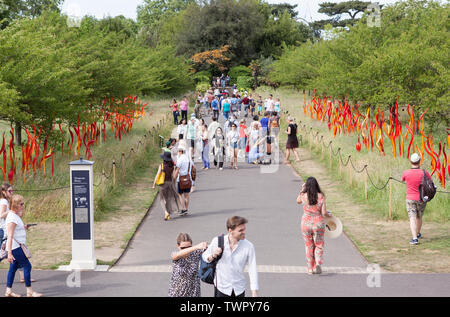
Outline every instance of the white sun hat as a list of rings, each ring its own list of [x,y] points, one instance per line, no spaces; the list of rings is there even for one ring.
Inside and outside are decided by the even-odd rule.
[[[329,238],[334,239],[338,237],[342,234],[343,228],[342,223],[339,218],[336,217],[332,215],[333,216],[328,217],[324,217],[325,225],[325,237]]]

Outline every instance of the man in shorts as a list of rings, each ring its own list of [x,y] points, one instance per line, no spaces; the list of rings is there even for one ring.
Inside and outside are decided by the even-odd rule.
[[[423,172],[420,168],[421,161],[421,157],[417,153],[413,153],[410,158],[411,165],[411,169],[404,171],[402,175],[402,181],[406,182],[406,206],[408,214],[410,221],[410,227],[412,235],[412,239],[410,242],[411,245],[415,245],[419,244],[418,239],[422,237],[420,232],[422,225],[422,217],[427,203],[420,200],[419,190],[419,186],[422,180],[423,176]],[[426,172],[427,177],[431,179],[430,173]]]
[[[182,208],[179,215],[184,215],[188,213],[189,199],[189,193],[191,192],[191,188],[182,189],[180,188],[179,177],[182,176],[189,175],[191,179],[191,185],[192,183],[191,171],[192,169],[192,162],[186,154],[186,149],[180,146],[178,148],[178,156],[176,166],[173,174],[173,178],[177,181],[177,190],[181,204]]]

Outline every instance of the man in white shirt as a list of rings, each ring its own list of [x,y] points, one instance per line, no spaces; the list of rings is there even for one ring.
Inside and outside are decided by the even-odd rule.
[[[179,179],[180,176],[190,175],[192,185],[191,169],[192,171],[192,163],[189,158],[185,153],[186,149],[180,146],[178,148],[178,156],[176,166],[173,173],[172,177],[177,183],[177,189],[182,208],[179,215],[184,215],[188,213],[189,199],[189,193],[191,192],[191,188],[183,189],[180,188]]]
[[[215,287],[215,297],[245,297],[246,280],[244,274],[245,267],[248,263],[248,268],[250,280],[250,287],[253,297],[257,297],[259,288],[255,252],[253,244],[245,239],[246,225],[247,219],[237,216],[233,216],[227,220],[227,224],[228,234],[224,236],[224,250],[218,247],[218,237],[214,238],[206,251],[202,254],[203,260],[209,263],[219,256],[223,252],[222,256],[218,262],[216,268],[216,274],[214,283]]]

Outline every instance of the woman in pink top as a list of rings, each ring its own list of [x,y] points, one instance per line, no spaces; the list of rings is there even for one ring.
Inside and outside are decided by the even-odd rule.
[[[240,145],[238,154],[239,158],[241,156],[240,154],[243,149],[244,152],[244,156],[245,156],[247,141],[247,131],[246,120],[244,119],[242,119],[240,123],[239,130]]]
[[[188,107],[188,103],[187,98],[185,95],[180,103],[180,106],[182,119],[185,119],[187,123]]]
[[[322,272],[321,267],[323,260],[324,237],[325,227],[324,217],[328,217],[331,215],[326,211],[325,197],[322,192],[317,181],[314,177],[309,177],[303,185],[300,193],[297,199],[297,204],[303,204],[303,208],[304,212],[302,217],[301,226],[302,235],[305,242],[306,255],[308,270],[308,274],[319,274]]]

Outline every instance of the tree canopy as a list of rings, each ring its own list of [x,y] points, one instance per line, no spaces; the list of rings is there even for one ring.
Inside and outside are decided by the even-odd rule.
[[[282,45],[296,45],[303,42],[312,37],[312,32],[308,26],[296,20],[296,5],[291,5],[287,3],[279,4],[270,4],[261,0],[216,0],[200,1],[178,0],[159,0],[147,1],[138,9],[138,24],[141,28],[141,34],[149,45],[164,44],[174,46],[178,55],[190,57],[200,53],[217,50],[224,46],[228,46],[232,55],[229,67],[242,64],[248,65],[252,60],[261,58],[276,57],[280,55]]]
[[[131,20],[120,17],[98,20],[92,17],[84,17],[79,28],[68,27],[67,18],[58,12],[45,12],[40,16],[33,18],[23,18],[12,21],[4,30],[0,31],[0,88],[2,92],[0,99],[0,118],[24,127],[38,125],[45,129],[44,133],[49,131],[54,123],[65,123],[72,125],[78,122],[90,120],[86,110],[93,106],[99,106],[107,99],[120,99],[132,95],[152,95],[172,93],[182,93],[194,86],[190,77],[188,60],[176,56],[174,48],[166,46],[159,46],[152,48],[142,44],[136,37],[137,29]]]
[[[449,126],[450,116],[448,109],[450,102],[450,96],[448,88],[449,76],[448,68],[450,39],[448,28],[449,5],[434,1],[416,0],[409,0],[384,7],[381,12],[381,27],[370,27],[367,23],[367,15],[362,16],[361,20],[347,30],[334,29],[331,39],[307,43],[300,46],[286,47],[280,59],[274,63],[274,67],[268,78],[283,84],[293,84],[300,88],[315,89],[337,98],[345,98],[361,102],[365,105],[390,105],[399,97],[399,103],[409,103],[422,110],[428,109],[428,113],[436,124],[442,122]]]

